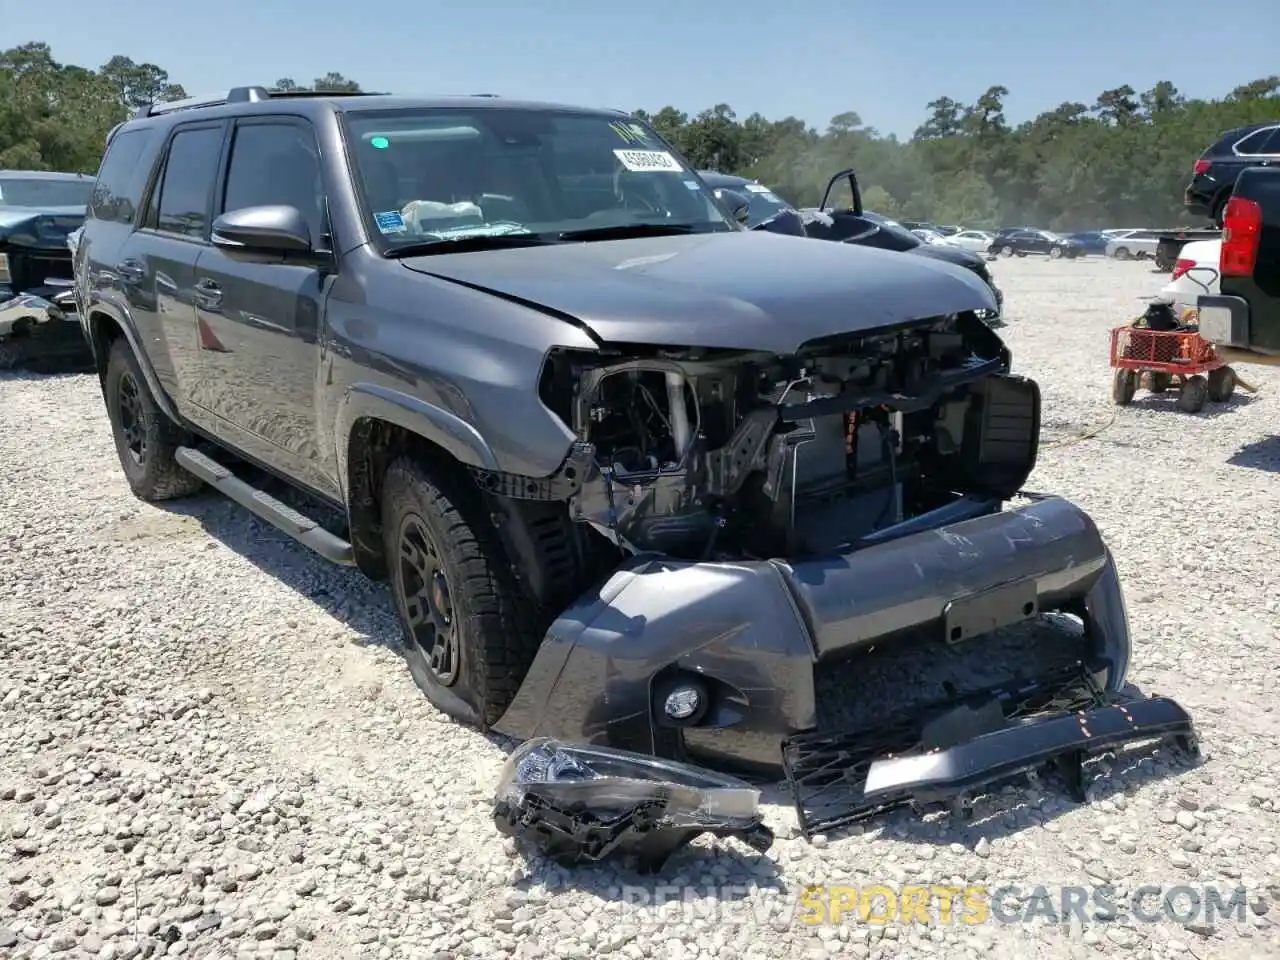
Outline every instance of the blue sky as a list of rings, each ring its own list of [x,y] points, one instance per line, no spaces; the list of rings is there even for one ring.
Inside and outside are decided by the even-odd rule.
[[[1015,123],[1068,99],[1092,103],[1099,91],[1128,82],[1139,91],[1167,78],[1189,95],[1211,97],[1280,69],[1274,41],[1280,33],[1280,0],[1232,0],[1225,21],[1194,0],[1020,0],[805,0],[792,4],[747,0],[609,2],[605,0],[485,0],[346,2],[338,0],[115,0],[91,16],[71,2],[5,2],[2,46],[33,40],[50,41],[57,60],[97,67],[115,53],[158,64],[193,95],[290,76],[301,83],[334,69],[370,88],[407,94],[488,92],[586,105],[654,110],[670,103],[691,113],[724,101],[742,117],[755,110],[775,119],[792,113],[821,128],[836,114],[853,109],[872,127],[906,136],[924,119],[926,102],[945,94],[969,103],[993,83],[1008,86],[1007,114]]]

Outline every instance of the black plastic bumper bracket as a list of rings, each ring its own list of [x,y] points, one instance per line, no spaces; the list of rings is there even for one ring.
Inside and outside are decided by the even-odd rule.
[[[931,705],[909,716],[898,716],[877,727],[843,732],[810,731],[792,736],[783,743],[783,763],[803,833],[808,836],[862,820],[901,805],[955,802],[980,789],[1049,767],[1062,775],[1076,802],[1086,801],[1084,763],[1089,759],[1123,745],[1147,741],[1169,742],[1190,759],[1199,755],[1194,726],[1187,712],[1173,700],[1162,697],[1123,699],[1104,693],[1085,664],[1068,671],[1031,681],[1004,685]]]

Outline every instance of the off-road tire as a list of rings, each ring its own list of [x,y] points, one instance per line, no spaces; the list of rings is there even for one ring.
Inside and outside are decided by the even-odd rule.
[[[1135,371],[1118,367],[1114,371],[1111,392],[1111,398],[1114,404],[1122,406],[1131,403],[1137,388],[1138,376]]]
[[[1203,409],[1209,397],[1209,383],[1203,375],[1197,374],[1187,378],[1181,387],[1177,400],[1177,405],[1180,410],[1189,413],[1196,413]]]
[[[1234,393],[1237,383],[1237,379],[1233,369],[1227,365],[1210,371],[1207,377],[1208,398],[1215,403],[1227,402]]]
[[[515,696],[537,652],[543,633],[537,607],[517,582],[510,562],[478,494],[464,479],[406,456],[391,462],[383,478],[381,503],[383,542],[392,593],[403,634],[405,656],[415,682],[435,707],[454,719],[486,730],[499,720]],[[443,684],[411,626],[402,549],[406,528],[417,521],[429,539],[447,586],[452,624],[457,624],[457,677]]]
[[[1166,392],[1171,385],[1172,381],[1171,375],[1166,373],[1152,372],[1147,375],[1147,389],[1154,394],[1160,394]]]
[[[138,362],[126,339],[118,338],[111,344],[103,387],[107,410],[118,456],[126,479],[134,496],[148,502],[166,501],[197,492],[203,486],[200,479],[180,466],[174,459],[175,449],[189,442],[189,438],[157,405]],[[131,410],[137,411],[134,420],[142,440],[141,456],[131,451],[129,431],[123,421],[122,394],[132,397]]]

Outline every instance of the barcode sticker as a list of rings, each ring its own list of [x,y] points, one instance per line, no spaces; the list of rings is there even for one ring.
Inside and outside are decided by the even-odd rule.
[[[682,172],[682,168],[676,159],[666,151],[630,150],[621,149],[612,151],[627,170],[634,172]]]

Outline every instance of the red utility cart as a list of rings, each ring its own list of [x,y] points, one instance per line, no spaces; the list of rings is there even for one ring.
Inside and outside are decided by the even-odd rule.
[[[1233,394],[1236,386],[1236,374],[1216,353],[1213,345],[1200,337],[1195,327],[1184,327],[1168,331],[1152,330],[1130,325],[1114,328],[1111,337],[1110,365],[1114,370],[1112,385],[1112,400],[1117,406],[1130,403],[1145,374],[1148,388],[1154,393],[1165,392],[1175,380],[1179,386],[1178,407],[1186,412],[1196,412],[1202,409],[1207,401],[1223,402]]]

